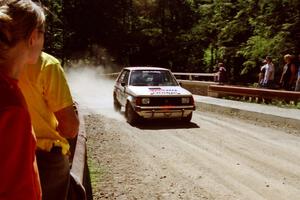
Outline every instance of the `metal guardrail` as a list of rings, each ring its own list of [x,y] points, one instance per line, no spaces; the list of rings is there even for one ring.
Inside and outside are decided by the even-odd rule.
[[[279,90],[268,89],[260,88],[256,88],[240,87],[236,86],[216,85],[210,85],[208,88],[208,95],[218,97],[224,95],[244,96],[249,97],[256,97],[266,99],[276,99],[288,101],[296,101],[296,102],[300,100],[300,92],[291,91]]]
[[[214,78],[218,75],[215,73],[187,73],[175,72],[171,72],[176,76],[188,76],[188,80],[195,80],[195,77],[203,77]]]
[[[119,75],[119,72],[115,72],[117,73],[109,73],[103,74],[99,74],[99,76],[115,76]]]
[[[219,85],[215,82],[190,80],[179,80],[182,86],[187,89],[194,94],[198,95],[216,97],[223,97],[227,96],[236,97],[249,97],[250,100],[255,101],[259,103],[263,101],[269,104],[272,99],[283,100],[288,103],[291,102],[295,104],[300,101],[300,92],[281,90],[270,89],[260,88],[256,88],[242,87],[230,85]]]
[[[78,114],[80,123],[78,136],[77,136],[73,159],[71,169],[70,171],[71,177],[70,187],[68,200],[83,200],[90,199],[91,193],[91,189],[89,173],[87,165],[86,137],[85,126],[83,116],[79,110]]]

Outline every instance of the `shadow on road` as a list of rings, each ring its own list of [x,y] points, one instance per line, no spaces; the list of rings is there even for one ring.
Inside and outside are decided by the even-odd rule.
[[[136,124],[134,126],[137,128],[147,130],[145,129],[151,130],[170,129],[185,129],[196,128],[200,128],[198,125],[192,122],[184,122],[176,120],[170,119],[154,119],[150,120],[143,120],[143,121]]]

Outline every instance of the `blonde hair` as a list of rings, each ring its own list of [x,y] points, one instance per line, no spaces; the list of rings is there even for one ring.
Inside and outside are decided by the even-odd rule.
[[[287,61],[289,58],[290,62],[292,59],[292,55],[288,54],[287,54],[285,55],[284,56],[284,61]]]
[[[33,30],[37,27],[40,31],[44,30],[45,19],[45,15],[43,10],[41,6],[30,0],[3,0],[0,4],[0,62],[7,59],[7,51],[14,46],[20,41],[28,39]]]

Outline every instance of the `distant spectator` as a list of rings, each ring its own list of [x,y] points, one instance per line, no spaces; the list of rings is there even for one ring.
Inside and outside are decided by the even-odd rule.
[[[214,82],[218,82],[218,65],[215,65],[213,68],[213,73],[215,74],[213,78],[214,78]]]
[[[219,84],[224,84],[226,82],[227,78],[226,73],[226,69],[224,65],[224,63],[219,63],[218,66],[219,67],[218,72],[218,80]]]
[[[270,88],[274,88],[274,84],[275,70],[274,63],[273,65],[272,58],[269,56],[267,56],[265,60],[266,60],[266,64],[261,68],[266,70],[265,71],[263,82],[263,87]]]
[[[264,78],[266,68],[265,64],[266,66],[267,62],[265,58],[263,61],[263,66],[260,66],[260,71],[258,77],[259,78],[258,81],[259,86],[261,86],[262,88],[263,84]]]
[[[296,91],[300,91],[300,54],[299,54],[297,59],[295,63],[296,67],[297,71],[298,70],[296,83],[295,90]]]
[[[285,64],[283,68],[283,70],[280,81],[281,87],[286,90],[288,90],[290,91],[294,89],[294,85],[296,78],[296,66],[293,61],[293,56],[289,54],[286,54],[284,57]]]

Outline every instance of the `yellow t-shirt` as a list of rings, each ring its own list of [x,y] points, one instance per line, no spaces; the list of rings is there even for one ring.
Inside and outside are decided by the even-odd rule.
[[[27,102],[33,126],[37,141],[37,148],[46,151],[50,151],[53,146],[61,146],[63,154],[66,154],[69,150],[69,144],[66,138],[62,137],[57,130],[58,122],[54,114],[54,112],[58,111],[73,104],[73,102],[63,69],[57,59],[50,55],[43,52],[40,57],[38,63],[34,65],[28,65],[21,74],[19,81],[19,85]]]

